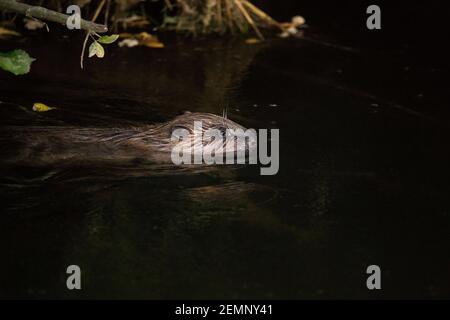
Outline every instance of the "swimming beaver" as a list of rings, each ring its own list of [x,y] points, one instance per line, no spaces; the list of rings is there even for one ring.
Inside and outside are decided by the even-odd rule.
[[[203,142],[203,149],[210,147],[217,147],[218,142],[225,147],[229,141],[227,137],[227,129],[241,129],[245,131],[245,128],[227,118],[207,113],[193,113],[187,112],[165,123],[139,127],[123,128],[88,128],[66,127],[11,127],[3,128],[5,132],[1,136],[3,147],[2,162],[17,165],[37,166],[60,165],[77,165],[99,163],[109,163],[113,164],[138,162],[161,163],[170,163],[172,148],[179,142],[170,140],[175,129],[185,129],[193,140],[194,133],[194,121],[201,121],[203,131],[210,129],[216,129],[223,134],[223,140]],[[255,146],[255,141],[250,141],[248,145]]]

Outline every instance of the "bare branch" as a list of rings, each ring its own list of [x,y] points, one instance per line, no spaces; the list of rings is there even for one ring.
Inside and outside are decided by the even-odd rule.
[[[0,0],[0,10],[5,10],[14,12],[22,14],[29,17],[33,17],[42,20],[50,21],[59,23],[65,26],[67,19],[71,16],[64,14],[38,6],[33,6],[23,3],[17,2],[14,0]],[[81,19],[81,28],[90,32],[103,33],[107,32],[108,30],[107,26],[95,23],[87,20]]]

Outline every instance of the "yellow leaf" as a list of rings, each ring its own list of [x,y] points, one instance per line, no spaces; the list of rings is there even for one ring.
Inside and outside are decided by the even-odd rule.
[[[51,107],[50,107],[42,103],[34,103],[33,106],[32,110],[38,112],[44,112],[49,111],[57,108]]]
[[[164,44],[161,42],[159,40],[157,36],[151,35],[145,32],[141,32],[143,33],[139,34],[140,40],[140,44],[151,48],[164,48]]]
[[[119,37],[124,39],[128,38],[132,38],[136,36],[135,35],[130,33],[121,33],[120,32]]]
[[[146,32],[142,32],[138,34],[138,38],[143,39],[152,38],[153,36]]]
[[[257,44],[261,42],[259,39],[255,38],[249,38],[244,41],[248,44]]]
[[[163,43],[159,41],[158,37],[154,35],[152,35],[146,32],[142,32],[138,34],[130,34],[128,33],[124,34],[120,34],[120,37],[125,39],[118,43],[120,47],[126,46],[129,47],[140,46],[144,46],[152,48],[164,48],[164,44]]]
[[[0,38],[4,37],[13,36],[20,36],[21,34],[15,31],[2,27],[0,27]]]
[[[142,45],[152,48],[164,48],[164,44],[160,42],[157,40],[152,40],[150,41],[142,41],[141,44]]]

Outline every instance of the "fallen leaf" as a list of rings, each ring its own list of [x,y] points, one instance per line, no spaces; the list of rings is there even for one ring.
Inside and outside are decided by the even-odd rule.
[[[293,26],[291,27],[286,30],[289,34],[293,35],[297,34],[298,30],[296,27]]]
[[[304,17],[298,15],[293,17],[292,18],[292,24],[296,27],[300,26],[304,24],[305,24],[305,20]]]
[[[122,46],[131,47],[137,46],[139,45],[139,41],[135,39],[124,39],[118,43],[119,47],[124,47]]]
[[[54,107],[50,107],[44,104],[45,103],[40,103],[38,102],[33,104],[32,110],[36,112],[46,112],[57,108]]]
[[[281,27],[283,31],[279,36],[283,38],[286,38],[291,36],[296,35],[299,33],[299,29],[297,28],[301,28],[305,26],[305,19],[301,16],[293,16],[291,22],[288,22],[280,23],[280,27]]]
[[[141,45],[146,46],[152,48],[164,48],[164,44],[156,39],[150,38],[149,38],[142,40],[140,43]]]
[[[262,42],[259,39],[255,38],[249,38],[244,41],[248,44],[257,44]]]
[[[24,18],[23,20],[25,23],[25,28],[29,30],[37,30],[43,28],[45,25],[45,23],[36,19],[34,19]]]
[[[164,44],[161,42],[159,40],[157,36],[151,35],[146,32],[141,32],[138,36],[140,40],[140,45],[146,46],[152,48],[164,48]]]
[[[158,37],[150,34],[146,32],[142,32],[138,34],[131,34],[127,33],[119,35],[125,39],[118,43],[120,47],[126,46],[129,47],[141,46],[144,46],[152,48],[164,48],[164,44],[163,43],[159,41]]]
[[[135,37],[135,35],[131,33],[121,33],[120,32],[119,37],[124,39],[127,38],[131,38]]]
[[[155,37],[146,32],[142,32],[138,34],[137,37],[141,39],[142,39],[150,38]]]
[[[0,38],[5,38],[11,36],[21,36],[21,34],[15,31],[2,27],[0,27]]]

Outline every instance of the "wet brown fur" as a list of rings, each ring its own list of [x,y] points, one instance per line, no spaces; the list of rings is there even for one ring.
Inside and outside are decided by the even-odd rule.
[[[170,155],[174,144],[171,140],[172,131],[177,128],[183,128],[193,133],[194,121],[201,121],[204,131],[210,128],[241,129],[246,129],[238,124],[223,117],[207,113],[192,113],[188,112],[164,123],[140,127],[120,128],[90,128],[68,127],[15,127],[3,128],[2,141],[3,156],[1,158],[3,163],[19,165],[44,166],[51,165],[77,165],[97,163],[108,163],[113,164],[138,162],[165,163],[171,162]]]

